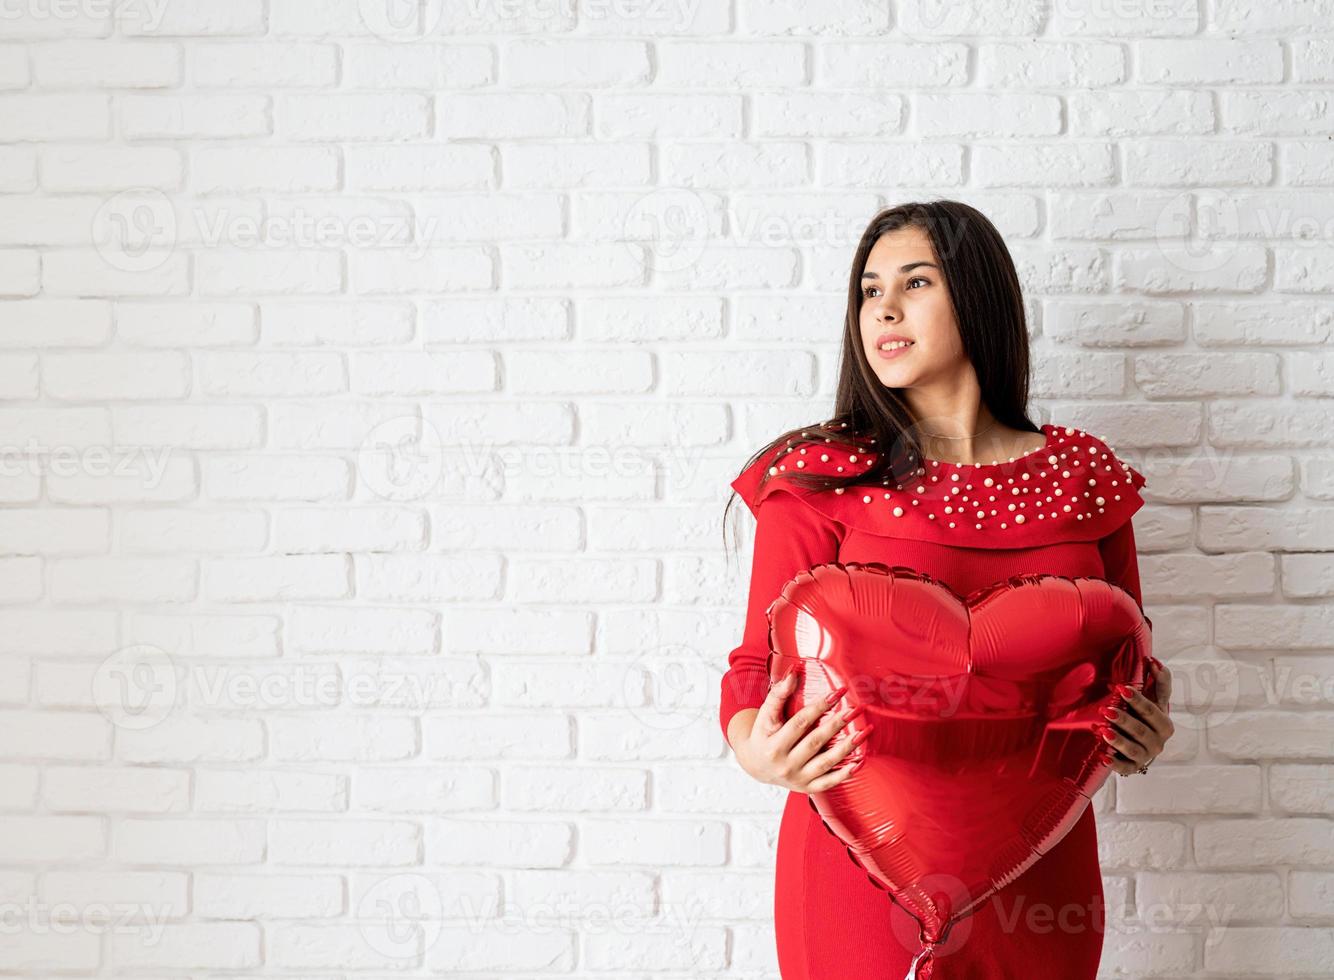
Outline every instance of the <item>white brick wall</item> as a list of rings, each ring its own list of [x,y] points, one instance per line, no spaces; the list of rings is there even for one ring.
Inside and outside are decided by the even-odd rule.
[[[863,0],[484,0],[11,0],[0,11],[0,808],[0,961],[3,975],[145,976],[773,977],[772,870],[781,793],[747,779],[733,764],[716,727],[717,677],[740,632],[748,563],[724,555],[717,530],[726,485],[748,453],[783,427],[825,416],[833,389],[847,265],[858,233],[877,208],[919,197],[958,197],[983,209],[1003,231],[1022,273],[1035,339],[1035,396],[1041,416],[1098,432],[1148,475],[1151,500],[1135,521],[1159,655],[1175,669],[1177,738],[1150,776],[1110,782],[1096,800],[1112,921],[1103,956],[1106,977],[1327,977],[1334,959],[1334,333],[1334,30],[1328,3],[1269,0],[990,4]]]

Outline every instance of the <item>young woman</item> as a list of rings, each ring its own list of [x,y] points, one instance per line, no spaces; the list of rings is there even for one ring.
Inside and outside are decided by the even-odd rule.
[[[1015,574],[1104,577],[1142,602],[1131,516],[1141,506],[1143,478],[1093,435],[1076,427],[1032,424],[1028,416],[1029,344],[1020,287],[1011,257],[996,229],[980,212],[959,202],[911,203],[879,213],[867,228],[854,257],[835,410],[832,420],[783,434],[755,454],[732,485],[758,519],[744,642],[732,652],[722,684],[720,724],[741,768],[755,779],[789,789],[777,846],[775,929],[783,980],[902,980],[920,948],[916,921],[871,883],[809,805],[809,794],[838,785],[854,768],[841,762],[867,735],[867,718],[848,713],[846,700],[808,705],[784,722],[781,706],[796,684],[769,685],[767,607],[795,573],[825,562],[875,562],[912,567],[964,595]],[[1105,919],[1094,813],[1091,806],[1055,848],[956,926],[935,953],[936,971],[951,980],[1092,980],[1098,971]],[[1156,699],[1137,694],[1105,727],[1106,750],[1118,775],[1144,772],[1170,736],[1170,672],[1155,664]]]

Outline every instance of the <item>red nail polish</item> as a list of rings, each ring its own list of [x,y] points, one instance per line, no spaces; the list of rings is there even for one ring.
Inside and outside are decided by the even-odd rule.
[[[848,686],[843,686],[831,692],[826,698],[827,702],[832,705],[838,701],[848,690]]]
[[[852,739],[852,745],[855,747],[859,746],[865,742],[873,730],[873,726],[868,726]]]
[[[1118,710],[1110,706],[1105,706],[1099,710],[1102,716],[1112,721],[1116,720],[1119,714]]]
[[[1126,684],[1118,684],[1116,689],[1121,696],[1128,699],[1134,697],[1137,692],[1130,686]]]
[[[859,705],[851,710],[844,720],[845,724],[862,715],[866,709],[866,705]]]

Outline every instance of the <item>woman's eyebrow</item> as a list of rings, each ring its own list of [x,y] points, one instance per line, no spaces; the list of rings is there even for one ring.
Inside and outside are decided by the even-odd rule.
[[[923,260],[917,262],[909,263],[900,267],[898,273],[906,273],[911,271],[916,268],[925,266],[939,269],[938,265],[932,262]],[[865,271],[861,277],[863,280],[870,279],[879,279],[879,274],[872,271]]]

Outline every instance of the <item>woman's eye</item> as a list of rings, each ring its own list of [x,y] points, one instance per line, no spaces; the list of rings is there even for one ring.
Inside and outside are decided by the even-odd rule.
[[[912,283],[920,283],[929,285],[931,281],[923,277],[913,277],[908,280],[909,288],[912,288]],[[879,292],[878,287],[866,287],[863,291],[864,298],[870,298]]]

